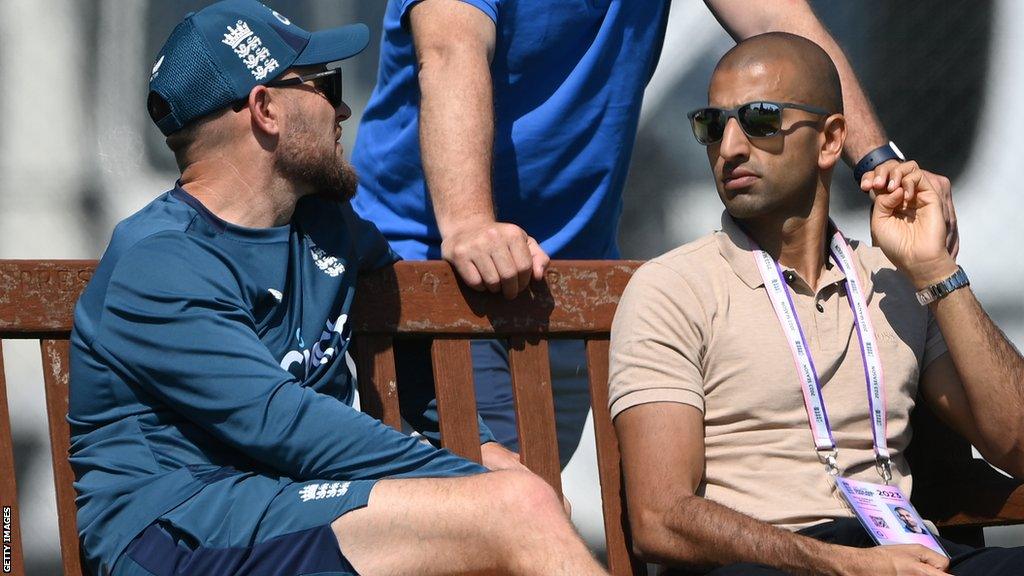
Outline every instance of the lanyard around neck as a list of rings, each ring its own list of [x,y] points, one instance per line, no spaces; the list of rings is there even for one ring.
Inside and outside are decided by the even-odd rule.
[[[829,474],[834,476],[840,474],[837,462],[838,452],[821,392],[821,384],[787,285],[777,262],[751,239],[753,254],[769,297],[792,352],[797,369],[809,422],[816,449]],[[888,485],[891,478],[891,462],[887,446],[884,378],[874,331],[868,312],[862,284],[855,266],[853,256],[848,243],[837,228],[830,241],[830,253],[846,277],[848,300],[852,310],[860,344],[867,389],[877,472]]]

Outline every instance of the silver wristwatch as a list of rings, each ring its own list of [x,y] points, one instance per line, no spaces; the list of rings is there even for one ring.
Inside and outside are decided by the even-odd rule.
[[[940,299],[946,296],[955,290],[969,285],[970,282],[962,267],[958,266],[958,270],[953,274],[947,278],[937,283],[924,288],[916,293],[917,300],[923,306]]]

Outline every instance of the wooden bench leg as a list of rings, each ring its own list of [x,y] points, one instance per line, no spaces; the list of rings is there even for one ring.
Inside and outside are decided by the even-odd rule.
[[[609,339],[589,339],[586,343],[588,368],[597,453],[609,570],[613,576],[641,576],[647,574],[646,565],[632,554],[630,534],[622,481],[619,449],[608,406]]]
[[[68,384],[69,340],[41,340],[41,347],[49,429],[56,492],[61,551],[65,576],[82,576],[83,572],[76,519],[75,491],[73,485],[75,478],[69,462],[70,436],[69,425],[67,421],[69,388]]]
[[[0,342],[0,525],[2,529],[0,535],[0,573],[24,576],[24,562],[22,553],[20,524],[13,450],[13,442],[10,424],[3,359],[2,342]]]

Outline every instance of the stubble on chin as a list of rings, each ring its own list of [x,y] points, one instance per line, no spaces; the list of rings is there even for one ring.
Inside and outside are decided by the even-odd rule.
[[[747,189],[736,191],[726,190],[720,184],[718,190],[720,199],[727,212],[735,219],[742,220],[751,218],[755,218],[763,213],[766,209],[766,199],[762,197],[753,189]]]
[[[276,162],[278,170],[287,178],[311,190],[312,194],[331,201],[340,202],[348,201],[355,195],[358,184],[358,177],[353,167],[336,150],[334,142],[331,142],[329,147],[317,141],[312,130],[300,120],[299,127],[281,143],[281,149]]]
[[[343,159],[339,159],[335,165],[337,173],[335,178],[333,178],[328,182],[324,182],[322,187],[318,188],[317,195],[328,200],[342,202],[351,200],[355,195],[358,188],[358,176],[354,168],[350,163]]]

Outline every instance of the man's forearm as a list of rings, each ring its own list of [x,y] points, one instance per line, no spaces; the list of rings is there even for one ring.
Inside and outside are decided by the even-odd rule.
[[[991,453],[984,455],[997,465],[1019,477],[1024,477],[1024,359],[986,313],[969,287],[955,291],[931,305],[961,381],[979,432]]]
[[[682,498],[663,519],[658,534],[648,536],[645,551],[650,560],[670,564],[704,568],[739,563],[758,563],[773,566],[794,574],[840,574],[852,549],[828,544],[778,528],[701,497],[690,495]]]
[[[494,221],[494,207],[491,191],[491,183],[494,131],[494,113],[490,71],[485,56],[468,50],[454,48],[446,52],[421,58],[419,77],[421,91],[420,134],[421,153],[426,180],[441,234],[445,237],[453,228],[471,221]]]
[[[531,279],[540,280],[549,259],[538,242],[516,223],[498,222],[492,192],[492,170],[494,138],[494,101],[490,64],[495,50],[497,33],[495,23],[486,13],[469,3],[458,0],[424,0],[411,7],[410,22],[417,56],[420,91],[420,143],[422,164],[440,236],[440,256],[451,264],[463,282],[472,289],[500,292],[510,300],[527,288]]]
[[[886,143],[888,138],[868,98],[856,76],[851,65],[839,45],[820,23],[816,26],[810,26],[805,30],[807,37],[824,48],[835,64],[840,76],[843,94],[844,114],[848,120],[848,130],[843,152],[843,159],[852,167],[872,150]]]

